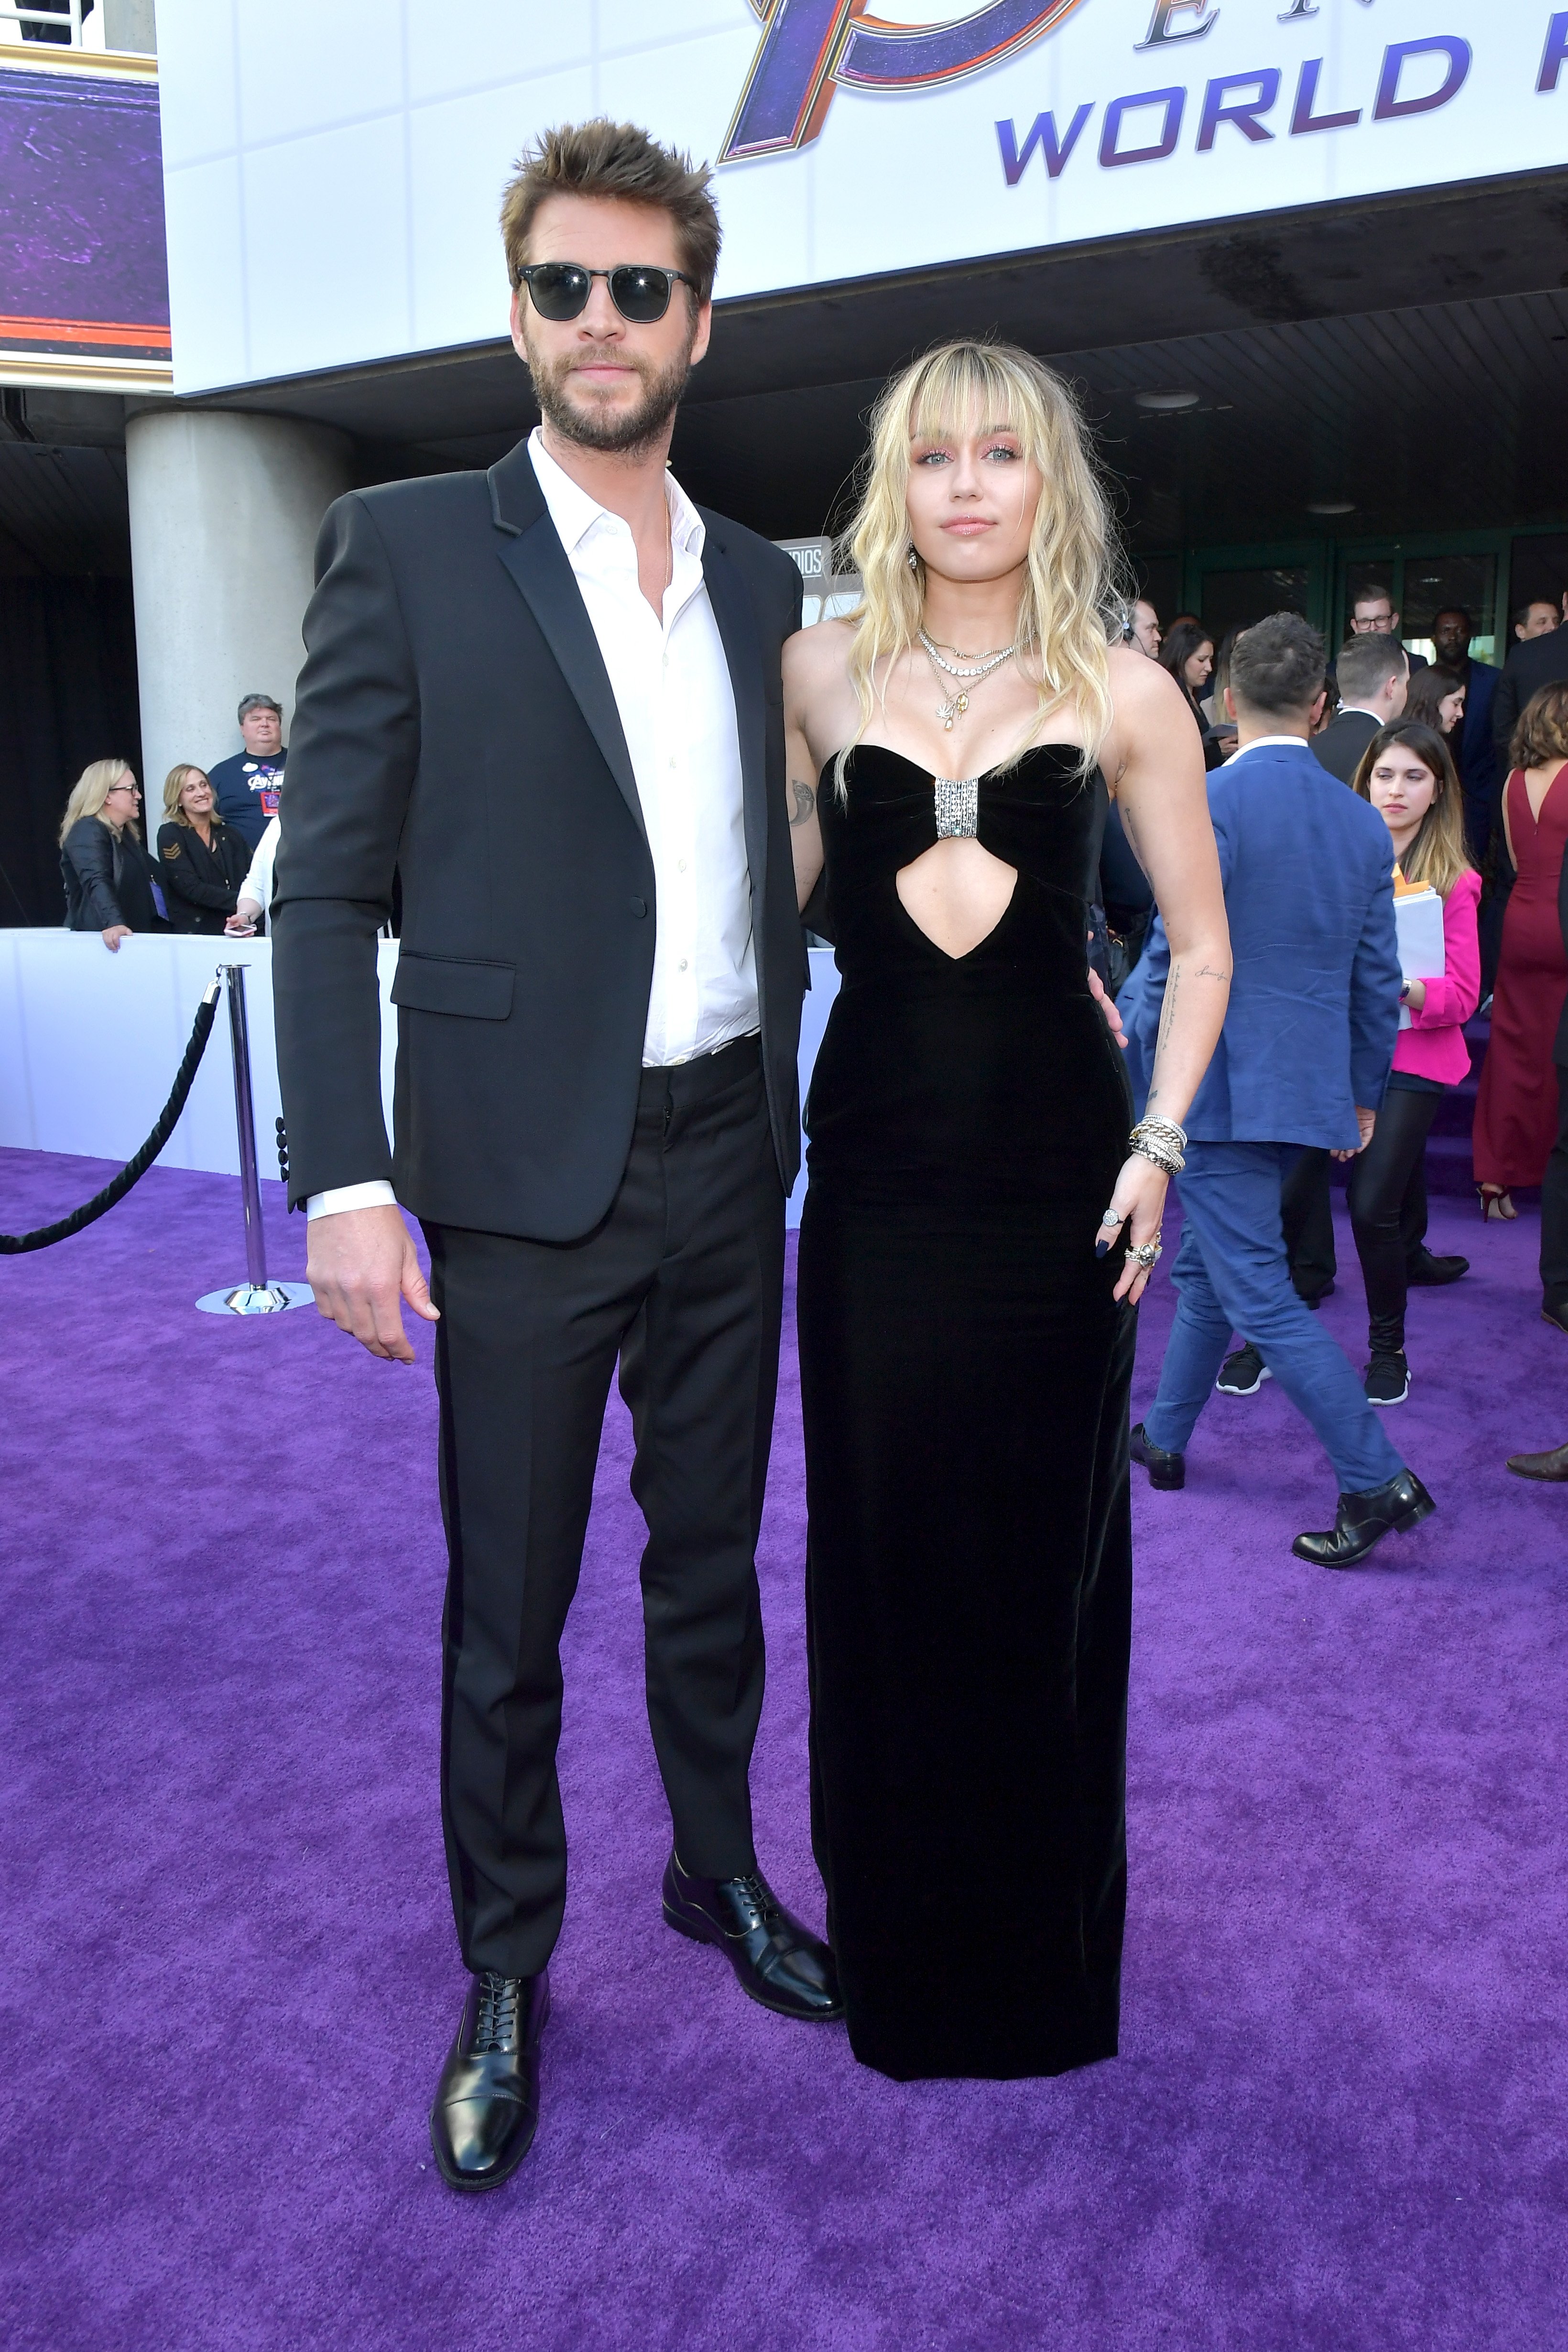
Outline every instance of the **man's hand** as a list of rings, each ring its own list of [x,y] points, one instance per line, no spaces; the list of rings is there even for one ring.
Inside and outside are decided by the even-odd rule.
[[[374,1356],[407,1363],[416,1360],[405,1331],[401,1309],[403,1301],[427,1322],[438,1319],[407,1227],[396,1205],[380,1205],[320,1216],[309,1222],[307,1272],[320,1314],[361,1341]]]
[[[1364,1150],[1372,1139],[1374,1129],[1376,1111],[1357,1106],[1355,1110],[1360,1139],[1355,1150],[1332,1150],[1330,1157],[1341,1161],[1347,1161]]]
[[[1117,1006],[1105,989],[1097,971],[1090,966],[1088,975],[1089,990],[1092,996],[1099,1004],[1110,1033],[1123,1051],[1128,1049],[1129,1042]]]
[[[132,926],[120,924],[104,928],[101,933],[104,945],[111,951],[117,953],[122,940],[133,935]]]

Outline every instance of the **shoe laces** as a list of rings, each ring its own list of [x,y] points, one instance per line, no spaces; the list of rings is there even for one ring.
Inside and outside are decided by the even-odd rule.
[[[728,1883],[734,1889],[738,1903],[752,1914],[751,1926],[769,1926],[779,1915],[779,1905],[758,1873],[739,1874]]]
[[[486,1970],[479,1977],[479,2005],[472,2046],[473,2055],[503,2054],[514,2047],[518,2039],[522,1980]]]

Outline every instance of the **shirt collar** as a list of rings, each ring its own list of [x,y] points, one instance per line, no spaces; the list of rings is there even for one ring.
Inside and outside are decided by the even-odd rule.
[[[1288,747],[1304,751],[1310,748],[1306,740],[1296,734],[1276,734],[1256,738],[1230,756],[1225,764],[1229,765],[1255,751],[1271,748]]]
[[[622,522],[579,485],[551,456],[543,442],[541,427],[536,426],[529,436],[529,454],[552,520],[567,552],[575,550],[600,521]],[[705,542],[704,522],[668,468],[664,477],[674,550],[688,551],[700,561]]]

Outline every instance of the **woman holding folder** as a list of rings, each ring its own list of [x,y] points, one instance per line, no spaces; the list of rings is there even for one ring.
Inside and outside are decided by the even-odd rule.
[[[1477,911],[1481,883],[1466,858],[1462,794],[1450,754],[1439,733],[1424,725],[1401,720],[1383,729],[1367,746],[1352,784],[1384,816],[1391,835],[1402,961],[1409,969],[1406,941],[1421,940],[1414,960],[1431,971],[1404,982],[1400,997],[1409,1023],[1399,1030],[1388,1087],[1370,1141],[1351,1167],[1349,1205],[1367,1295],[1371,1359],[1365,1380],[1366,1395],[1373,1405],[1397,1405],[1409,1394],[1409,1369],[1405,1349],[1406,1255],[1401,1229],[1402,1211],[1421,1177],[1426,1143],[1441,1094],[1468,1076],[1470,1064],[1462,1025],[1475,1012],[1480,986]]]

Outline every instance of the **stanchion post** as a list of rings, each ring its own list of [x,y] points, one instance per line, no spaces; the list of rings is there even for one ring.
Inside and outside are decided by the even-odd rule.
[[[255,1139],[254,1105],[249,1056],[245,966],[237,962],[224,966],[231,1039],[237,1143],[245,1228],[247,1278],[252,1288],[267,1287],[266,1255]]]
[[[313,1296],[308,1285],[268,1282],[266,1266],[265,1240],[256,1150],[254,1105],[250,1066],[244,963],[233,962],[217,967],[225,982],[229,1012],[237,1148],[246,1240],[247,1280],[241,1285],[204,1296],[196,1302],[200,1310],[246,1316],[270,1314],[310,1304]]]

